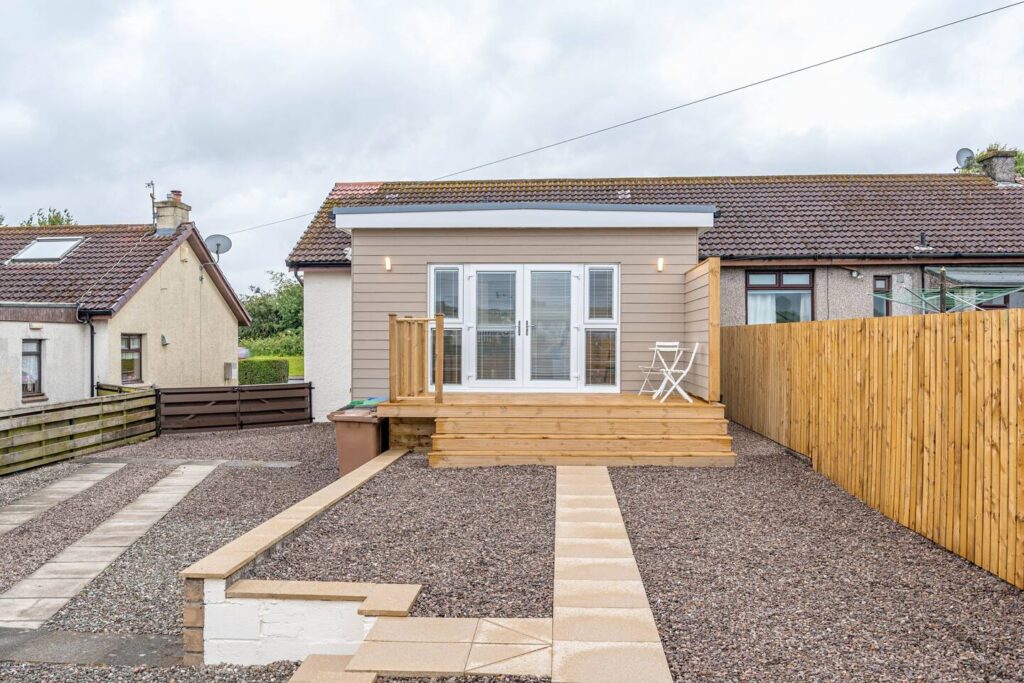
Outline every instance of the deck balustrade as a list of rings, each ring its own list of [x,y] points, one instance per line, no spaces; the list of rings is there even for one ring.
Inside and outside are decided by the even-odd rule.
[[[389,400],[394,401],[433,395],[435,403],[443,403],[444,349],[443,339],[444,331],[444,315],[439,314],[432,317],[400,317],[392,312],[389,316]],[[433,358],[434,391],[430,392],[431,353]],[[433,323],[434,344],[431,352],[430,336]]]

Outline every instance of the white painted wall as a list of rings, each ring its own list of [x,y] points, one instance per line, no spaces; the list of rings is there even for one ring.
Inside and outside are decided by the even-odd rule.
[[[225,597],[225,581],[206,579],[204,583],[204,659],[206,664],[260,665],[283,660],[300,661],[312,654],[328,654],[349,655],[354,654],[376,621],[376,617],[358,615],[358,609],[363,601],[336,601],[245,599]]]
[[[89,397],[89,329],[87,325],[72,323],[50,323],[0,322],[0,410],[42,405],[85,398]],[[22,339],[42,339],[42,389],[48,399],[44,402],[23,403],[21,395]]]
[[[314,420],[324,421],[329,412],[339,409],[350,401],[352,396],[352,325],[351,271],[346,268],[304,270],[304,362],[305,380],[313,383],[312,408]]]

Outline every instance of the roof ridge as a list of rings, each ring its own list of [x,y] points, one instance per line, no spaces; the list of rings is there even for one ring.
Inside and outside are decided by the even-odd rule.
[[[588,183],[692,181],[697,182],[720,181],[740,182],[745,181],[765,181],[827,179],[962,179],[979,179],[990,180],[987,176],[979,174],[967,174],[948,172],[918,172],[914,173],[816,173],[794,174],[732,175],[657,176],[565,177],[465,179],[455,180],[399,180],[377,181],[339,181],[334,183],[334,188],[366,188],[375,186],[381,188],[392,186],[468,185],[518,183]]]

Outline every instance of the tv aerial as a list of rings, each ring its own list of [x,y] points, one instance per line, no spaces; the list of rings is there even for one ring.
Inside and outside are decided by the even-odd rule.
[[[217,234],[213,234],[206,237],[204,241],[207,247],[215,256],[215,263],[219,263],[219,259],[221,255],[230,251],[233,242],[225,235]]]

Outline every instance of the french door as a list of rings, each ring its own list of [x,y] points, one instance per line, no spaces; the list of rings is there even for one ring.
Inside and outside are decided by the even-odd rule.
[[[574,390],[579,382],[578,355],[579,313],[582,304],[580,283],[581,265],[543,264],[529,265],[485,264],[467,266],[467,355],[470,366],[467,378],[468,388],[498,390],[526,389],[558,391]]]
[[[460,264],[430,266],[429,314],[445,314],[445,384],[453,390],[570,392],[575,391],[618,391],[618,270],[616,265],[566,264]]]

